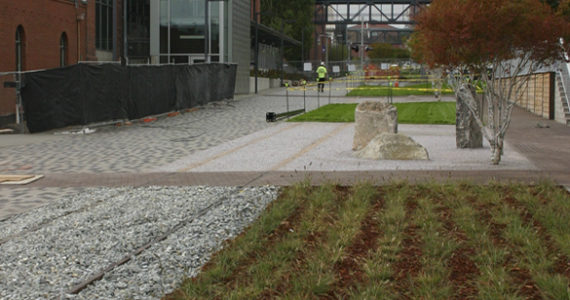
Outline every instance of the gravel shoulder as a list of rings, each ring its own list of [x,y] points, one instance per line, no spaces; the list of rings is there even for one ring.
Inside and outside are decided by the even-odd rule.
[[[64,198],[49,205],[8,219],[0,223],[0,299],[44,299],[48,298],[103,299],[157,299],[174,288],[186,276],[194,276],[213,252],[219,249],[225,240],[235,237],[257,217],[271,201],[277,197],[278,189],[270,186],[252,188],[195,186],[191,187],[160,187],[153,186],[141,188],[95,188]],[[68,294],[74,287],[116,262],[131,255],[136,249],[166,234],[165,240],[153,244],[150,248],[126,263],[105,274],[102,279],[89,286],[77,295]]]

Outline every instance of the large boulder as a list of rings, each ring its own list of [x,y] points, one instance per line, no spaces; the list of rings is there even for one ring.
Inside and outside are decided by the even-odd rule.
[[[354,156],[359,158],[379,160],[429,160],[429,156],[427,150],[422,146],[406,135],[394,133],[381,133],[371,140],[366,147],[358,151],[354,152]]]
[[[355,111],[355,133],[353,141],[353,150],[359,150],[365,147],[376,136],[384,132],[391,133],[397,133],[397,109],[392,104],[377,102],[367,101],[359,104]]]

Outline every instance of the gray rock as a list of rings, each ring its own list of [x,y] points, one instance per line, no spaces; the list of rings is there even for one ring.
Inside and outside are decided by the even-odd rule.
[[[483,145],[483,137],[481,129],[475,120],[473,113],[469,108],[470,105],[478,114],[479,109],[475,99],[476,92],[472,86],[469,88],[461,85],[456,104],[456,142],[457,148],[481,148]]]
[[[384,132],[393,133],[397,133],[397,108],[387,103],[366,101],[359,104],[355,111],[355,133],[353,141],[353,150],[359,150],[363,148],[376,136]]]
[[[388,133],[382,133],[372,139],[366,147],[361,150],[355,152],[353,156],[360,158],[379,160],[429,160],[429,156],[427,150],[408,136],[402,134]]]

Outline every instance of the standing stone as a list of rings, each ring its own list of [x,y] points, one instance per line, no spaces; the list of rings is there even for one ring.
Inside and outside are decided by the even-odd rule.
[[[384,132],[391,133],[397,133],[397,108],[387,103],[367,101],[358,105],[355,111],[355,133],[353,141],[353,150],[359,150],[363,148],[376,136]]]
[[[483,138],[481,129],[477,123],[473,114],[469,108],[468,103],[474,108],[478,114],[478,106],[475,99],[476,94],[474,88],[471,86],[468,87],[464,85],[460,87],[460,91],[457,93],[456,110],[456,144],[457,148],[481,148],[483,143]]]

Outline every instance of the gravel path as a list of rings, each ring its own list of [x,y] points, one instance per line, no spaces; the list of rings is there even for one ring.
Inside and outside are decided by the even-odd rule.
[[[251,188],[223,187],[155,187],[110,189],[106,188],[89,189],[75,195],[66,197],[49,205],[8,219],[0,223],[0,298],[5,299],[157,299],[174,289],[185,276],[194,276],[214,251],[219,250],[223,241],[235,237],[259,215],[266,205],[276,199],[278,188],[266,186]],[[125,257],[131,260],[105,274],[103,278],[75,295],[68,294],[74,287]],[[138,256],[133,256],[133,251],[166,234],[165,239],[152,245]]]

